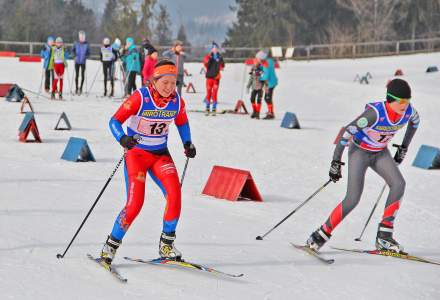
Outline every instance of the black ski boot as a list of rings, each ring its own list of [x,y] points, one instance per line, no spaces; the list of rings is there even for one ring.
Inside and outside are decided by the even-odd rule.
[[[318,252],[321,247],[331,238],[331,235],[326,233],[321,226],[320,228],[313,232],[309,238],[306,242],[306,245],[313,250],[317,252]]]
[[[403,246],[398,243],[393,237],[393,228],[390,227],[383,224],[379,224],[376,240],[375,245],[377,250],[381,250],[390,251],[398,253],[405,253],[404,250]]]
[[[268,114],[262,119],[267,120],[274,119],[275,118],[274,114],[269,112],[270,113],[266,113]]]
[[[102,249],[100,257],[106,264],[111,265],[112,262],[115,256],[116,252],[118,248],[121,244],[121,241],[114,238],[110,235],[109,235]]]
[[[257,115],[256,111],[253,111],[250,117],[252,119],[256,118],[256,113]]]
[[[176,237],[175,232],[168,233],[162,232],[160,239],[159,248],[159,254],[161,258],[171,259],[176,260],[181,260],[182,254],[174,245],[174,241]]]
[[[62,93],[59,93],[59,100],[63,100]]]

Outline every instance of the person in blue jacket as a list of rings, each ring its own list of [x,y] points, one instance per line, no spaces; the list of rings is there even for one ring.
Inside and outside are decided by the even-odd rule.
[[[79,95],[82,93],[84,80],[85,78],[86,61],[90,54],[90,48],[88,43],[86,40],[86,35],[84,31],[79,31],[78,36],[79,40],[74,43],[72,50],[72,54],[75,58],[75,93]],[[81,81],[80,86],[78,86],[79,76],[81,70]]]
[[[49,69],[49,63],[51,55],[52,48],[54,45],[54,38],[53,36],[49,36],[46,43],[40,53],[40,55],[43,59],[43,66],[45,79],[44,82],[44,87],[46,92],[49,93],[51,87],[50,83],[51,83],[54,77],[54,75],[53,70]]]
[[[259,51],[256,56],[257,59],[260,60],[263,67],[263,72],[259,80],[265,82],[265,94],[264,98],[268,108],[267,115],[262,119],[275,119],[273,105],[273,92],[278,83],[278,80],[275,71],[275,64],[271,55],[263,51]]]
[[[132,92],[136,90],[136,75],[141,73],[140,55],[138,50],[134,42],[133,38],[129,37],[126,40],[125,50],[126,49],[125,54],[121,57],[126,67],[127,80],[126,87],[126,92],[125,90],[126,95],[131,95]]]

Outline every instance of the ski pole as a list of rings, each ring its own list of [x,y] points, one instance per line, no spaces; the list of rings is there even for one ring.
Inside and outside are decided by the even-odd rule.
[[[37,100],[38,100],[40,95],[42,92],[43,79],[45,74],[45,70],[43,67],[41,77],[40,84],[37,96]]]
[[[182,173],[180,186],[182,187],[186,172],[189,160],[189,157],[187,157],[186,160],[183,171]]]
[[[67,73],[67,77],[69,85],[69,93],[70,99],[72,102],[72,85],[69,71],[68,66],[69,65],[67,60],[67,69],[65,73]]]
[[[303,202],[290,213],[277,224],[271,229],[262,236],[257,236],[256,239],[259,240],[263,240],[263,238],[269,234],[280,225],[285,221],[292,215],[297,211],[304,205],[320,192],[333,180],[329,179],[328,181],[317,190]]]
[[[63,258],[77,236],[83,226],[94,208],[113,177],[119,167],[124,159],[126,155],[125,151],[123,155],[117,164],[115,168],[108,179],[107,180],[104,186],[100,192],[92,206],[88,212],[86,216],[77,230],[72,239],[65,250],[63,254],[57,254],[56,256],[58,259]]]
[[[101,70],[102,65],[100,63],[100,65],[97,70],[97,72],[96,72],[91,84],[90,89],[86,92],[86,96],[88,96],[90,91],[91,91],[93,87],[95,82],[100,70]]]
[[[367,226],[368,225],[371,218],[382,196],[384,192],[387,185],[388,184],[384,184],[384,185],[376,201],[375,205],[374,205],[372,210],[367,220],[359,237],[354,239],[356,240],[354,241],[361,241],[361,239]]]
[[[31,90],[21,87],[21,89],[30,93],[38,96],[39,94]],[[50,100],[50,98],[46,96],[40,94],[40,96],[46,99]]]

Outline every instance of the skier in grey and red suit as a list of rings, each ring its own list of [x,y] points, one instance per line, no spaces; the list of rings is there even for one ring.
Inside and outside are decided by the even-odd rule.
[[[401,79],[394,79],[387,85],[386,101],[378,101],[367,104],[363,113],[345,127],[345,132],[335,149],[329,175],[335,183],[342,177],[341,168],[344,164],[341,159],[345,147],[352,138],[348,154],[347,194],[343,200],[332,212],[325,223],[313,233],[307,241],[307,245],[317,252],[330,238],[333,231],[338,225],[354,208],[359,202],[363,190],[366,170],[370,167],[385,180],[390,189],[382,218],[379,224],[376,239],[376,249],[381,250],[387,250],[397,252],[403,252],[403,248],[393,237],[394,223],[405,189],[405,181],[398,167],[403,160],[412,139],[419,125],[419,115],[410,102],[411,96],[411,89],[407,82]],[[396,132],[406,126],[407,129],[404,138],[393,159],[387,147]]]

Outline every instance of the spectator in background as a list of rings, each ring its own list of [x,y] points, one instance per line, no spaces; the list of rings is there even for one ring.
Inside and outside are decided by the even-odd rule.
[[[213,42],[211,48],[210,52],[204,57],[203,62],[204,66],[206,69],[205,78],[206,76],[206,95],[205,99],[206,107],[206,111],[205,115],[210,115],[210,110],[211,98],[212,100],[212,115],[215,116],[216,114],[217,101],[217,97],[221,75],[221,71],[224,69],[225,65],[223,58],[219,51],[219,47],[217,43]]]
[[[142,76],[143,84],[144,86],[148,86],[152,79],[154,68],[158,60],[158,52],[151,43],[145,43],[144,42],[143,47],[146,53],[145,59],[142,71]]]
[[[55,45],[52,49],[49,64],[49,69],[54,71],[54,80],[52,86],[51,100],[54,100],[56,91],[58,91],[59,99],[62,100],[63,82],[63,77],[65,69],[67,66],[67,62],[68,54],[64,47],[63,40],[61,37],[57,37],[55,41]],[[58,80],[60,82],[60,86],[58,90],[57,89]]]
[[[104,97],[107,96],[107,82],[109,78],[111,85],[111,91],[109,95],[109,97],[113,97],[114,95],[114,78],[112,72],[112,68],[114,64],[115,59],[116,59],[118,54],[116,50],[114,50],[110,44],[110,39],[106,37],[106,38],[103,39],[103,44],[101,48],[100,55],[100,59],[102,63],[104,76]]]
[[[273,105],[273,93],[274,89],[278,83],[278,80],[275,71],[275,64],[272,58],[270,53],[268,54],[263,51],[259,51],[256,56],[257,60],[259,60],[263,67],[263,73],[261,77],[260,76],[260,81],[262,81],[266,84],[264,89],[265,93],[264,98],[268,108],[267,114],[263,119],[275,119]]]
[[[116,55],[114,62],[113,60],[112,69],[112,74],[113,78],[115,78],[116,62],[119,58],[120,60],[121,53],[120,55],[121,47],[121,42],[119,38],[115,38],[115,39],[112,45],[111,45],[113,50],[116,52],[114,52]],[[123,80],[125,83],[125,75],[123,72],[123,78],[120,80]]]
[[[78,36],[79,40],[74,43],[72,50],[72,54],[75,58],[75,92],[78,96],[82,93],[83,85],[85,77],[86,59],[90,56],[90,48],[88,43],[86,40],[86,35],[84,31],[79,31]],[[81,71],[81,82],[78,88],[78,84],[80,69]]]
[[[54,71],[49,69],[49,63],[50,61],[52,48],[54,44],[54,38],[51,36],[49,36],[46,43],[40,53],[40,55],[43,59],[43,66],[45,79],[44,82],[44,87],[46,92],[50,94],[50,87],[51,82],[54,78]]]
[[[129,37],[126,40],[125,50],[125,54],[121,58],[125,64],[127,80],[126,87],[126,95],[131,95],[131,93],[137,89],[136,84],[136,75],[141,73],[140,57],[139,52],[134,42],[133,38]]]
[[[180,96],[181,94],[182,87],[184,83],[184,68],[185,54],[183,51],[183,44],[180,40],[176,40],[173,47],[169,50],[165,51],[162,55],[167,58],[174,62],[177,68],[178,73],[177,80],[177,90]]]
[[[247,86],[248,92],[251,87],[252,89],[250,98],[251,104],[252,102],[253,113],[251,114],[251,118],[261,119],[260,118],[261,102],[263,94],[263,88],[264,82],[260,81],[261,76],[263,72],[263,68],[259,59],[255,59],[251,70],[249,73],[250,77]]]

